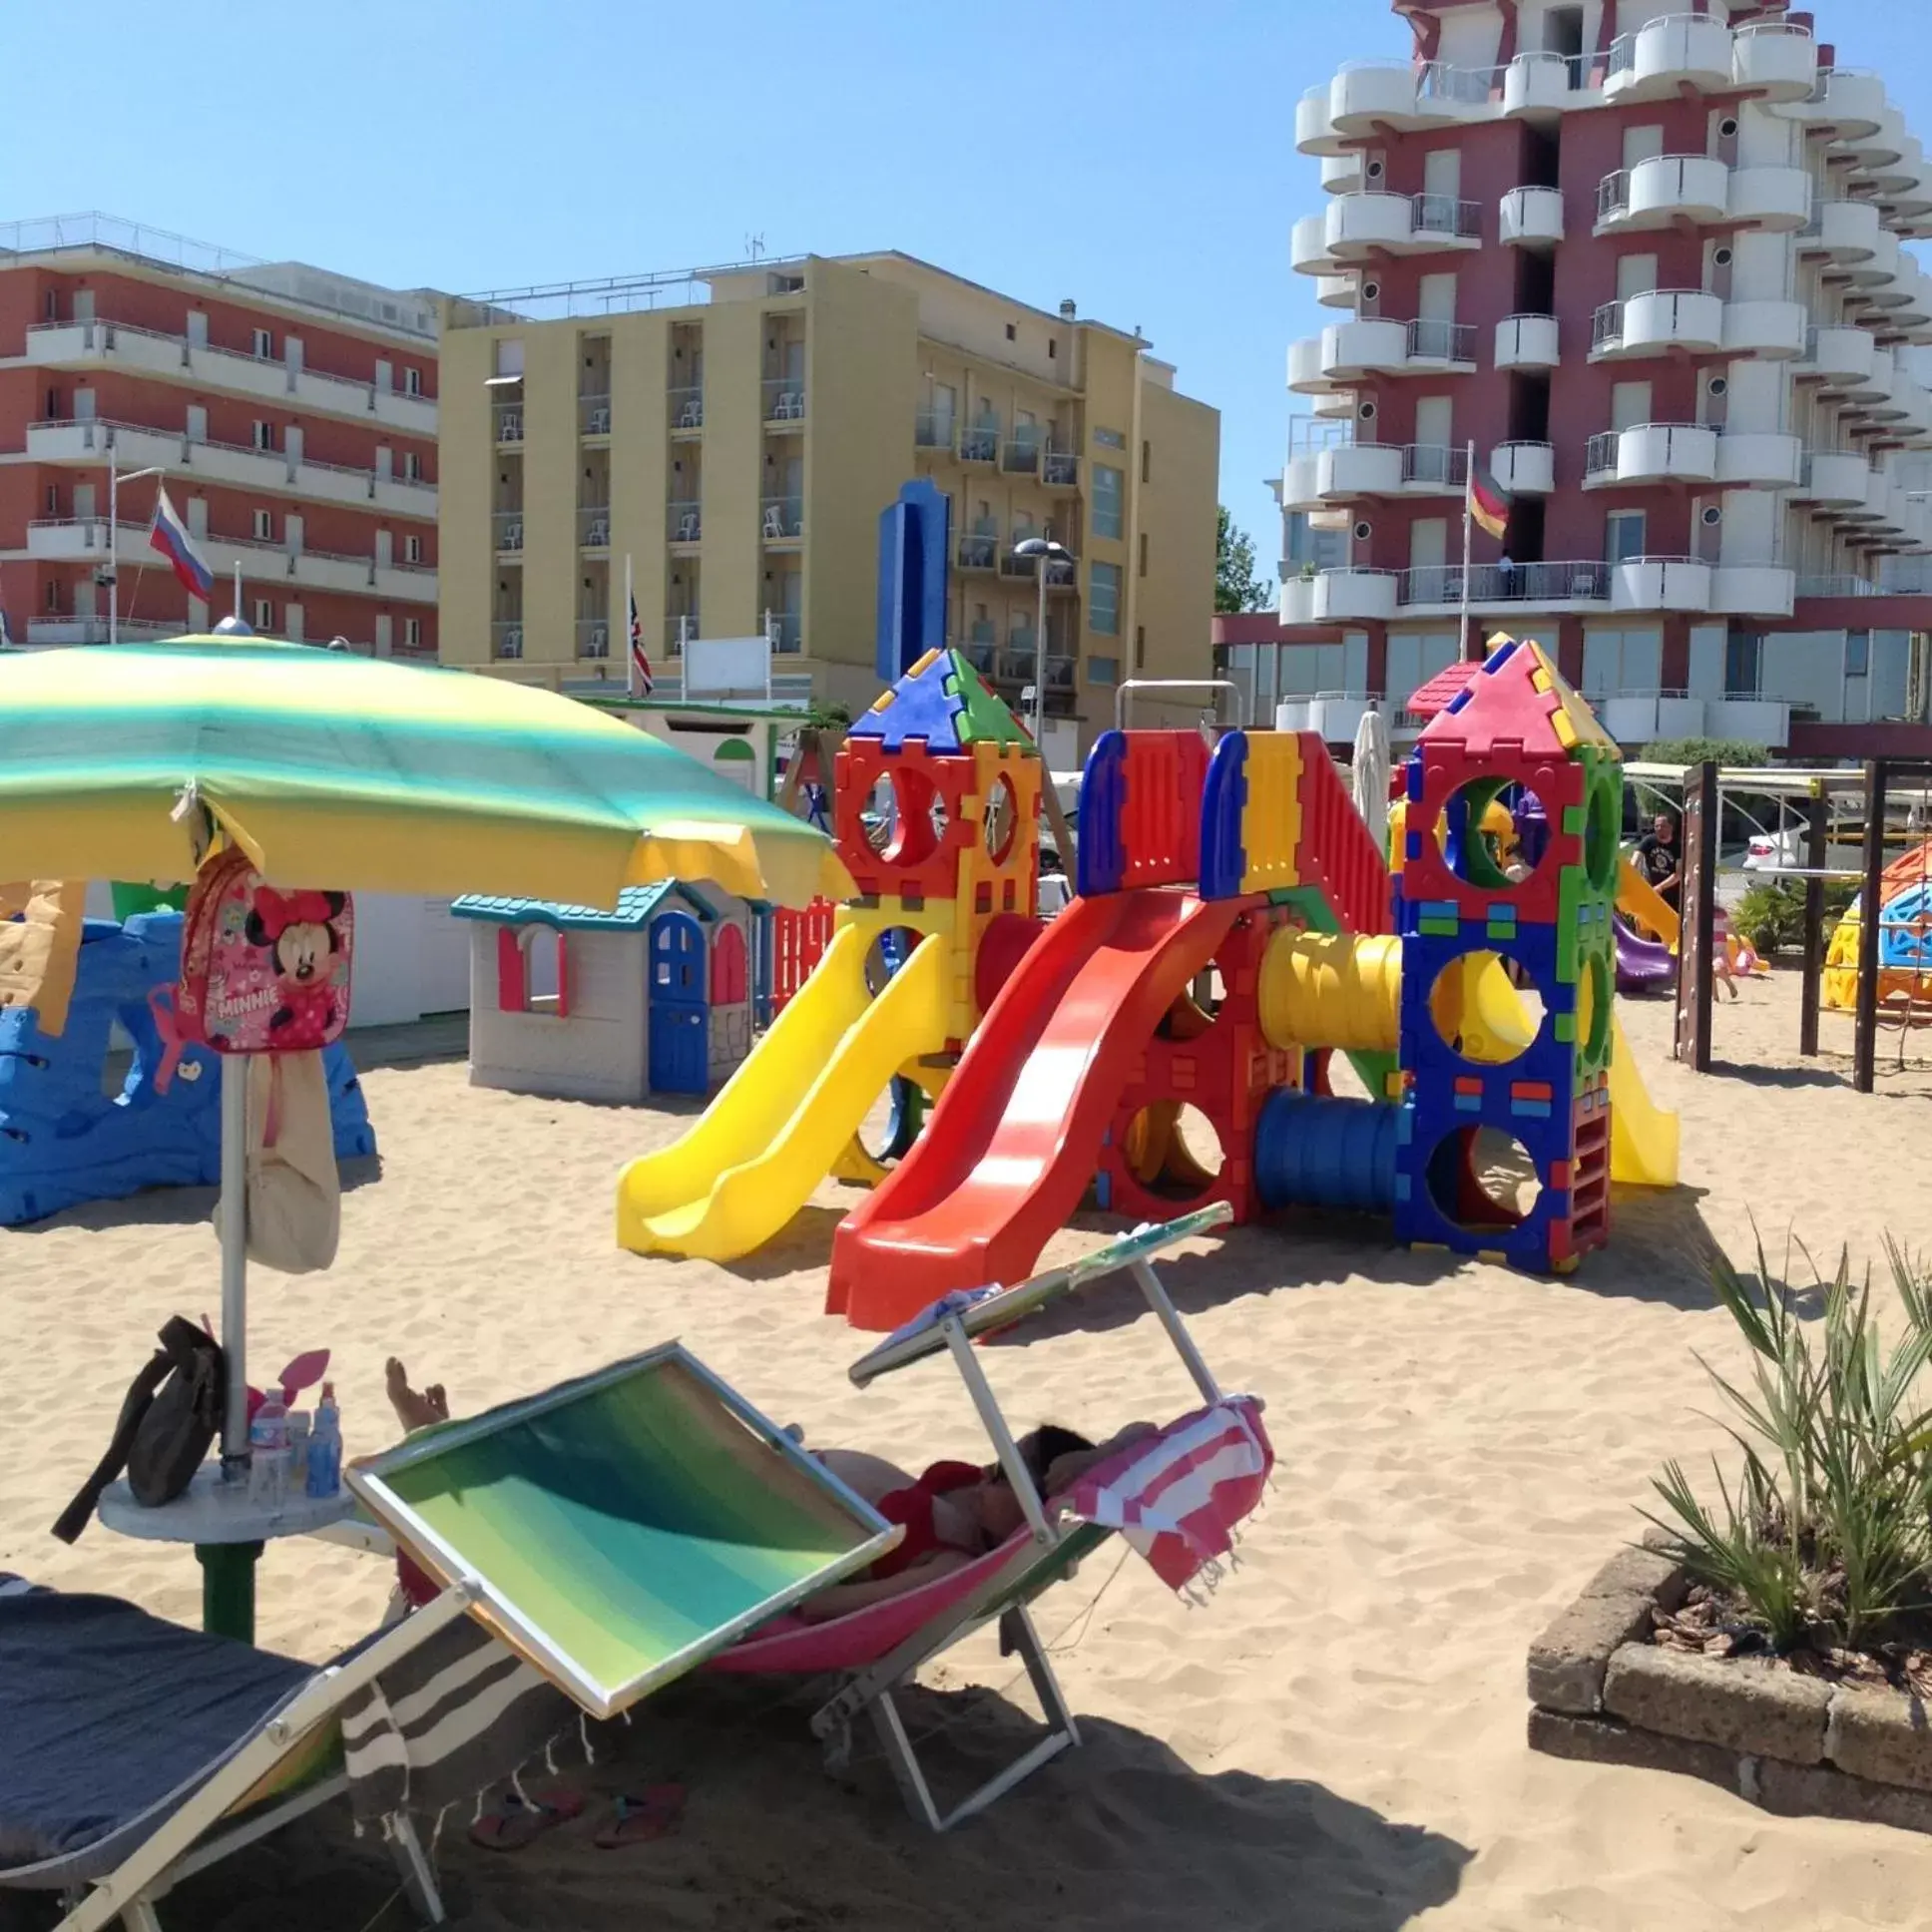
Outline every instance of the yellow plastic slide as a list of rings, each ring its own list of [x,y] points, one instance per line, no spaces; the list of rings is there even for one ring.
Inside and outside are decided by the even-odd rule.
[[[1680,915],[1664,900],[1638,870],[1630,853],[1621,854],[1617,911],[1640,922],[1675,952],[1679,946],[1681,933]]]
[[[618,1239],[623,1247],[726,1261],[752,1251],[776,1234],[830,1171],[876,1099],[906,1062],[945,1047],[945,957],[943,940],[928,936],[875,999],[866,987],[865,962],[873,934],[855,926],[840,927],[816,968],[697,1124],[669,1148],[631,1163],[619,1181]]]

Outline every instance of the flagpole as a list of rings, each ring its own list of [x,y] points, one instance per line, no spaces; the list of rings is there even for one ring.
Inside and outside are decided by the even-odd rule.
[[[118,498],[119,472],[114,456],[109,454],[109,519],[108,568],[110,599],[108,646],[114,647],[118,640]]]
[[[234,567],[234,617],[239,623],[242,619],[242,567],[239,558]]]
[[[1463,516],[1463,565],[1462,570],[1460,624],[1458,640],[1458,662],[1469,661],[1469,634],[1471,599],[1471,566],[1473,535],[1473,504],[1475,443],[1471,440],[1467,445],[1465,490]]]
[[[632,633],[632,622],[635,603],[632,553],[625,553],[625,600],[623,626],[627,694],[633,698],[638,697],[636,656]]]

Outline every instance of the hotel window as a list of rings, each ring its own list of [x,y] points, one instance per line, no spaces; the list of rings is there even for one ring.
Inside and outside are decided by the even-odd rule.
[[[274,629],[274,608],[270,599],[255,599],[253,605],[253,624],[257,633],[272,634]]]
[[[420,648],[422,640],[422,622],[420,618],[411,617],[404,620],[404,645],[410,649]]]
[[[1135,636],[1134,664],[1137,671],[1144,669],[1146,660],[1146,626],[1137,626]]]
[[[1122,572],[1118,566],[1095,562],[1090,568],[1090,629],[1100,635],[1114,636],[1119,634]]]
[[[1089,684],[1111,687],[1119,685],[1119,662],[1115,657],[1089,657],[1087,668]]]
[[[1762,640],[1760,635],[1734,629],[1726,637],[1724,697],[1728,698],[1757,699],[1761,692],[1761,658]]]
[[[524,374],[524,345],[520,339],[499,339],[494,345],[494,374],[498,379],[519,378]]]
[[[1093,429],[1093,439],[1096,445],[1116,450],[1125,450],[1127,443],[1125,434],[1118,430],[1097,426]]]
[[[422,394],[422,384],[421,371],[412,365],[403,369],[403,394],[414,397]]]
[[[422,480],[422,459],[419,453],[412,451],[405,451],[402,456],[402,479],[414,482]]]
[[[405,562],[414,565],[422,562],[422,540],[420,534],[410,533],[405,536],[404,552]]]
[[[1845,677],[1850,678],[1864,678],[1869,676],[1869,652],[1870,634],[1865,631],[1854,631],[1847,634],[1845,661]]]
[[[1144,532],[1139,535],[1138,548],[1138,575],[1144,579],[1148,574],[1149,558],[1149,535]]]
[[[252,422],[252,445],[257,451],[272,451],[275,447],[275,429],[272,422],[257,419]]]
[[[252,352],[255,357],[265,359],[271,358],[273,354],[273,338],[271,330],[257,327],[252,330]]]
[[[1017,327],[1013,322],[1006,322],[1005,327],[1005,338],[1010,341],[1017,340]]]
[[[264,508],[257,508],[252,513],[253,536],[256,541],[271,542],[274,536],[272,511]]]
[[[1151,482],[1151,441],[1143,440],[1141,447],[1141,464],[1140,479],[1143,484]]]
[[[1647,518],[1645,511],[1618,511],[1608,515],[1606,527],[1606,561],[1615,564],[1642,557],[1645,553]]]
[[[1121,540],[1124,529],[1124,474],[1121,469],[1096,463],[1093,470],[1092,533],[1098,537]]]

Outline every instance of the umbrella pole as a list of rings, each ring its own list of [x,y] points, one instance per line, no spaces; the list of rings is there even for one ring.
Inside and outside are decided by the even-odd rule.
[[[222,1306],[221,1335],[227,1374],[222,1453],[225,1474],[245,1470],[248,1443],[247,1386],[245,1355],[247,1089],[250,1057],[245,1055],[222,1056],[220,1242],[222,1254]]]

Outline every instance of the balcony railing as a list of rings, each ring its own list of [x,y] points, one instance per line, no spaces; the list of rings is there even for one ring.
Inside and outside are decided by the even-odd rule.
[[[999,424],[982,421],[962,428],[959,433],[958,454],[962,462],[993,464],[998,460],[1000,437]]]
[[[766,619],[766,631],[773,653],[777,655],[799,655],[802,651],[802,621],[799,613],[769,613]]]
[[[1586,481],[1607,473],[1614,475],[1619,466],[1620,432],[1614,430],[1592,434],[1586,445],[1585,468]]]
[[[1071,691],[1075,688],[1077,663],[1073,656],[1050,654],[1045,660],[1046,680],[1048,688]]]
[[[667,612],[665,628],[665,651],[669,658],[683,657],[686,643],[702,636],[698,608]]]
[[[608,505],[580,507],[577,514],[579,547],[585,549],[607,549],[610,544],[610,511]]]
[[[524,513],[518,510],[493,513],[495,550],[500,554],[521,552],[524,546]]]
[[[802,499],[797,497],[772,497],[763,499],[761,506],[761,539],[768,543],[802,539]]]
[[[1016,555],[1010,549],[1001,553],[999,563],[1001,576],[1030,581],[1035,580],[1038,557],[1031,555]],[[1069,557],[1050,559],[1047,580],[1048,588],[1068,588],[1075,584],[1077,577],[1077,559]],[[1022,533],[1016,537],[1015,542],[1023,541],[1033,533]]]
[[[667,505],[667,528],[668,540],[673,543],[698,543],[702,536],[702,504],[697,500],[674,501]]]
[[[1040,445],[1036,439],[1024,437],[1008,441],[1002,450],[1001,467],[1004,472],[1016,474],[1036,474],[1039,466]]]
[[[501,661],[517,661],[524,656],[524,628],[521,619],[496,621],[491,626],[492,658]]]
[[[1432,318],[1417,318],[1407,324],[1406,348],[1408,357],[1456,362],[1473,361],[1475,332],[1473,325]]]
[[[1441,61],[1432,61],[1423,66],[1417,77],[1417,95],[1419,100],[1443,100],[1465,105],[1480,105],[1488,102],[1500,80],[1501,68],[1460,68]]]
[[[519,404],[497,404],[494,409],[495,427],[495,439],[498,445],[520,445],[523,440],[523,406]]]
[[[1443,195],[1423,193],[1410,197],[1412,210],[1411,227],[1413,233],[1438,235],[1462,239],[1478,239],[1480,235],[1480,207],[1476,202]]]
[[[1023,684],[1033,681],[1036,665],[1035,633],[1030,629],[1015,628],[1010,634],[1007,647],[998,654],[995,674],[997,681],[1006,684]]]
[[[1076,488],[1079,480],[1079,458],[1075,452],[1048,447],[1043,454],[1041,480],[1048,488]]]
[[[806,410],[806,394],[803,378],[778,377],[764,379],[762,385],[762,405],[765,422],[803,422]]]
[[[956,550],[957,567],[962,571],[991,572],[998,567],[999,538],[995,533],[976,533],[963,534],[957,541]]]
[[[601,437],[610,435],[612,430],[611,399],[608,393],[579,395],[579,432],[582,436]]]
[[[668,392],[668,405],[670,425],[674,432],[701,430],[706,416],[702,386],[673,386]]]
[[[576,653],[579,659],[603,661],[610,657],[611,628],[608,619],[581,618],[576,623]]]
[[[940,412],[929,409],[919,409],[915,419],[915,447],[950,450],[953,445],[955,418],[950,411]]]
[[[989,624],[976,624],[962,649],[968,661],[983,677],[990,678],[994,676],[996,653],[993,627]]]
[[[1629,169],[1620,169],[1606,176],[1600,181],[1597,198],[1597,220],[1600,224],[1614,219],[1627,213],[1630,205],[1631,173]]]
[[[1402,479],[1406,483],[1454,488],[1465,487],[1468,479],[1468,447],[1412,444],[1402,449]]]
[[[1471,603],[1526,602],[1598,602],[1609,600],[1611,565],[1598,560],[1473,565],[1469,573],[1469,599]],[[1460,565],[1416,567],[1399,574],[1397,601],[1403,605],[1454,605],[1462,602],[1464,570]]]
[[[1884,586],[1876,585],[1864,578],[1850,573],[1832,573],[1797,577],[1794,595],[1798,598],[1861,598],[1884,594],[1888,591],[1921,589],[1922,585],[1897,583],[1893,570],[1888,570]]]

